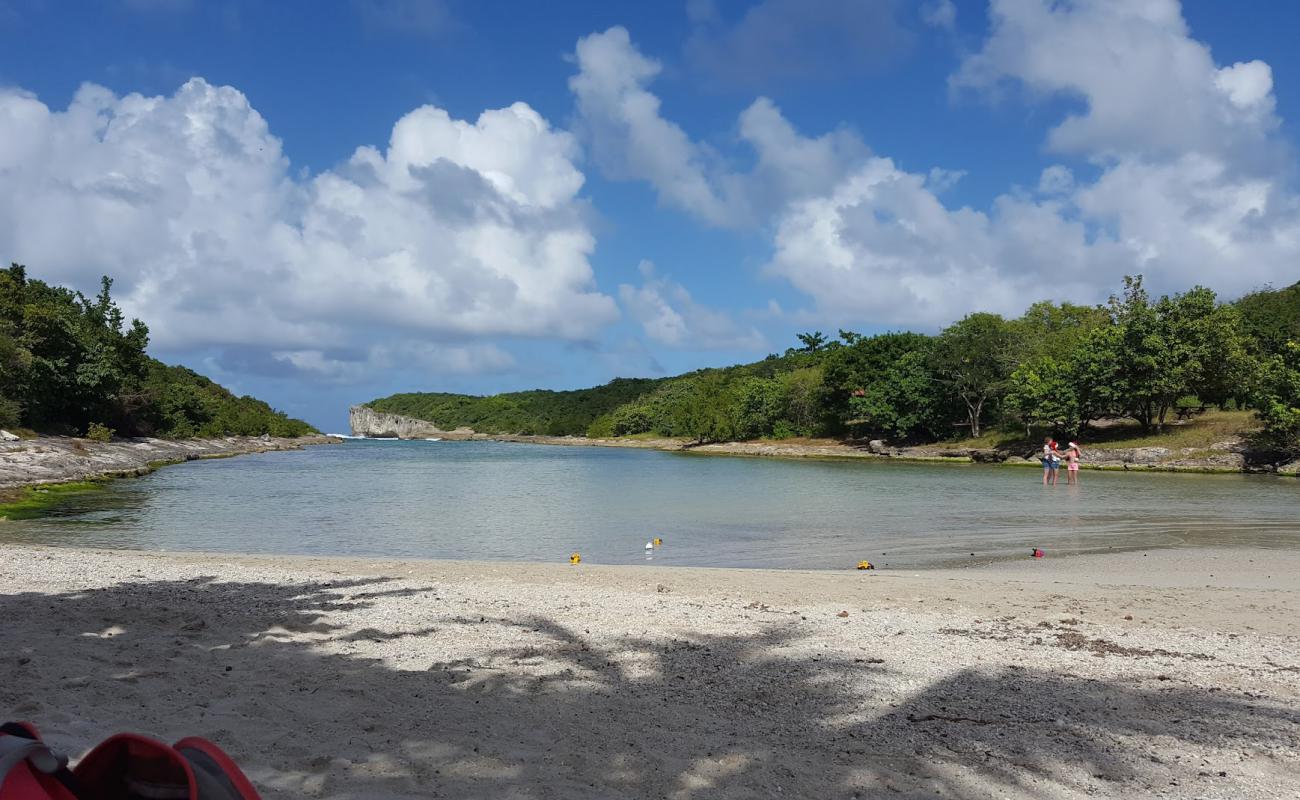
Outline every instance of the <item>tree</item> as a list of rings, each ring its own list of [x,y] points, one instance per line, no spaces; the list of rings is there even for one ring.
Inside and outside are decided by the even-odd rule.
[[[1108,324],[1091,330],[1078,341],[1069,356],[1066,367],[1075,409],[1079,436],[1090,421],[1117,414],[1121,408],[1119,383],[1117,377],[1120,341],[1120,331],[1112,325]]]
[[[1067,360],[1082,338],[1092,331],[1110,323],[1110,318],[1106,308],[1102,306],[1084,306],[1067,303],[1055,304],[1049,301],[1043,301],[1031,305],[1022,316],[1008,323],[1014,336],[1013,357],[1015,363],[1020,364],[1048,356],[1061,364]]]
[[[863,419],[861,409],[851,409],[851,398],[855,392],[870,392],[877,382],[894,380],[890,373],[908,353],[920,353],[922,363],[929,352],[931,337],[915,333],[886,333],[870,337],[855,337],[851,343],[825,355],[823,370],[823,405],[826,417],[842,425],[855,418]],[[876,396],[892,395],[891,404],[902,398],[883,388]],[[911,412],[895,409],[905,415]],[[935,387],[931,386],[928,392],[933,393]]]
[[[862,389],[850,397],[849,407],[856,420],[867,424],[873,431],[893,437],[909,438],[933,436],[942,432],[941,399],[937,395],[936,384],[927,364],[927,350],[917,349],[906,352]]]
[[[28,277],[25,267],[15,264],[0,272],[0,424],[21,425],[42,430],[74,433],[113,428],[127,435],[221,435],[229,433],[272,433],[289,430],[312,431],[309,425],[290,418],[251,398],[237,399],[216,384],[183,368],[169,368],[147,356],[148,328],[138,320],[128,321],[111,297],[112,279],[102,277],[98,294],[94,298]]]
[[[1005,320],[999,315],[981,312],[969,315],[943,331],[936,341],[931,358],[933,371],[965,407],[972,437],[981,436],[983,413],[988,405],[999,398],[1011,371],[1012,333]]]
[[[823,374],[820,368],[810,367],[795,370],[781,375],[779,379],[784,412],[782,416],[796,434],[803,436],[813,436],[821,432],[821,421]]]
[[[1276,290],[1267,288],[1244,296],[1234,304],[1242,318],[1243,329],[1253,349],[1266,356],[1282,354],[1289,341],[1300,341],[1300,281],[1288,287]]]
[[[1126,277],[1123,296],[1110,298],[1111,317],[1119,335],[1114,350],[1113,390],[1119,406],[1146,430],[1163,428],[1168,412],[1183,395],[1198,395],[1203,402],[1219,402],[1245,394],[1246,379],[1252,368],[1238,312],[1218,304],[1214,292],[1199,286],[1185,293],[1162,297],[1152,304],[1139,277]]]
[[[1289,447],[1300,447],[1300,341],[1289,341],[1282,348],[1282,352],[1269,358],[1261,367],[1259,383],[1251,402],[1264,426],[1264,435],[1277,444]]]
[[[1007,410],[1023,422],[1028,436],[1031,426],[1043,426],[1075,432],[1081,424],[1079,407],[1074,389],[1074,381],[1069,366],[1050,356],[1043,356],[1019,365],[1010,375],[1005,400]]]
[[[804,346],[800,349],[804,352],[815,353],[825,348],[829,340],[827,336],[820,331],[816,331],[811,333],[805,333],[797,334],[797,338]]]
[[[773,378],[747,378],[742,380],[737,388],[737,412],[736,435],[738,439],[750,439],[771,436],[775,431],[777,423],[783,419],[785,401],[782,382]]]

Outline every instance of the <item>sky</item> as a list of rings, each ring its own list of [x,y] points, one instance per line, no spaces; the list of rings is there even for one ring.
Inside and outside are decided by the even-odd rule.
[[[346,430],[347,406],[400,391],[500,392],[530,388],[566,389],[759,359],[793,345],[800,331],[935,331],[975,310],[1016,316],[1035,300],[1101,303],[1135,273],[1157,294],[1205,284],[1227,298],[1300,280],[1300,185],[1296,175],[1300,87],[1300,3],[1198,0],[717,0],[504,2],[499,0],[102,0],[0,0],[0,259],[26,264],[33,276],[91,293],[106,273],[123,308],[150,324],[152,355],[188,366],[329,431]]]

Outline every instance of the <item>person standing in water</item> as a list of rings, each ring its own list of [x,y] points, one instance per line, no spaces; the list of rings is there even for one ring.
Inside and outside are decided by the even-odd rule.
[[[1055,485],[1057,481],[1060,457],[1056,442],[1049,435],[1044,441],[1042,459],[1044,468],[1043,485]]]
[[[1067,462],[1067,485],[1077,485],[1079,481],[1079,470],[1081,459],[1081,450],[1076,442],[1070,441],[1068,445],[1065,455]]]

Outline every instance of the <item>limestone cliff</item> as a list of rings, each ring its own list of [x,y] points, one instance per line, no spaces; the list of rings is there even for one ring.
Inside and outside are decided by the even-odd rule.
[[[352,435],[380,438],[422,439],[432,437],[455,438],[474,434],[470,429],[460,429],[453,431],[444,431],[432,422],[376,411],[363,404],[350,407],[349,416]]]

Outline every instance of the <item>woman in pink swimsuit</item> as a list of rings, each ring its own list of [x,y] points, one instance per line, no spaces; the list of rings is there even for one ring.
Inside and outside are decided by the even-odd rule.
[[[1078,445],[1074,442],[1069,442],[1068,447],[1064,455],[1067,461],[1067,485],[1073,485],[1078,484],[1078,474],[1081,458],[1081,451]]]

